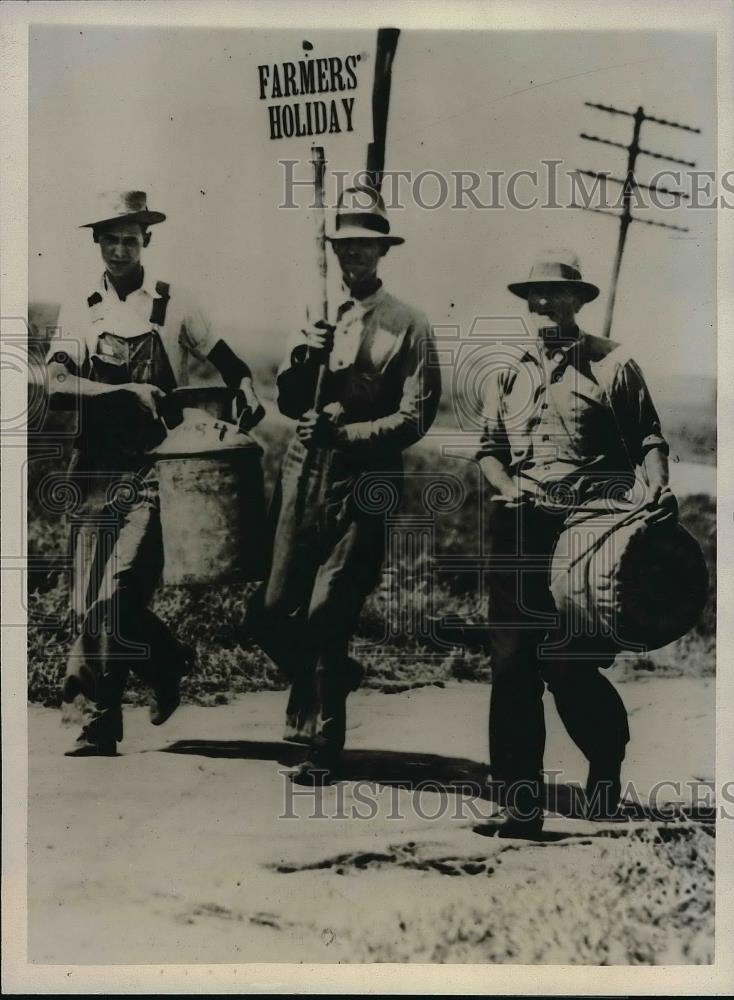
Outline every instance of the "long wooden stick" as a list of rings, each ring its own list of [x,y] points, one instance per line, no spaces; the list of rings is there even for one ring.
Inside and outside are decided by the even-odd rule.
[[[320,289],[320,318],[328,322],[328,274],[325,229],[324,185],[326,164],[324,148],[320,146],[313,146],[311,150],[314,173],[314,199],[315,213],[314,240]],[[302,525],[307,518],[307,510],[317,504],[317,498],[312,495],[312,478],[316,461],[316,449],[309,447],[304,454],[298,477],[296,492],[295,518],[297,524]],[[320,363],[317,370],[312,408],[318,412],[322,406],[323,392],[328,363],[328,354]]]
[[[320,285],[321,300],[320,309],[321,314],[320,319],[328,322],[328,273],[325,230],[324,186],[326,165],[324,147],[320,146],[313,146],[311,150],[314,173],[315,237],[315,245]],[[328,367],[328,357],[318,367],[314,396],[314,403],[313,408],[318,411],[321,407],[325,374]]]

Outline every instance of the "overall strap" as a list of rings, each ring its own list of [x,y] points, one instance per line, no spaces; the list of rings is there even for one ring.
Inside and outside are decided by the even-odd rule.
[[[155,286],[158,297],[154,299],[150,317],[151,324],[158,326],[163,326],[165,322],[166,313],[170,296],[170,285],[162,281],[158,281]]]
[[[90,355],[94,348],[95,338],[94,340],[93,325],[100,317],[100,311],[98,307],[103,303],[103,297],[99,290],[96,290],[87,297],[87,304],[90,311],[90,336],[85,338],[86,357],[79,372],[83,377],[91,377],[91,368]]]

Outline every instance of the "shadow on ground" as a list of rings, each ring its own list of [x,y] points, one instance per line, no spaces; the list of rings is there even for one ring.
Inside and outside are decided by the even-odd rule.
[[[490,800],[495,800],[488,766],[469,759],[448,757],[430,753],[364,749],[344,751],[339,780],[352,782],[363,781],[410,790],[435,791],[441,793],[467,795]],[[181,740],[161,749],[165,753],[186,754],[217,758],[274,761],[288,767],[295,767],[305,759],[306,747],[273,741],[219,740]],[[716,812],[714,808],[693,807],[682,803],[665,803],[654,809],[640,802],[627,802],[620,809],[619,822],[640,821],[664,822],[684,819],[689,821],[714,824]],[[545,784],[545,809],[568,818],[585,819],[583,791],[579,785],[560,783]],[[543,834],[543,840],[565,839],[567,834]],[[493,836],[496,828],[489,824],[487,831],[476,827],[475,832]],[[613,829],[608,836],[617,835]]]

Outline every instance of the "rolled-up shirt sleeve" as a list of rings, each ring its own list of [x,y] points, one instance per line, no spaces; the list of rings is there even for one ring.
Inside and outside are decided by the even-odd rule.
[[[614,410],[618,417],[630,457],[635,464],[642,464],[646,454],[650,449],[658,447],[668,453],[669,446],[662,433],[660,420],[640,367],[634,360],[629,359],[619,369],[614,386]]]
[[[219,338],[214,331],[209,318],[193,298],[186,296],[182,305],[182,318],[179,339],[180,344],[200,361],[205,361],[210,352]],[[176,288],[176,296],[181,299],[182,293]]]
[[[46,364],[57,363],[62,364],[71,374],[84,377],[88,376],[89,349],[82,331],[83,327],[78,311],[70,304],[62,304],[56,321],[56,325],[45,356]]]
[[[477,460],[489,457],[496,458],[506,466],[510,466],[511,454],[509,441],[503,417],[503,373],[501,369],[493,369],[490,374],[485,384],[482,412],[482,429],[479,447],[476,456]]]
[[[441,395],[441,378],[436,356],[436,349],[432,331],[427,319],[423,318],[414,322],[407,332],[401,353],[396,361],[401,367],[403,391],[398,409],[394,412],[373,420],[347,423],[340,428],[343,444],[349,447],[369,447],[374,446],[402,450],[415,443],[428,431],[436,416]]]

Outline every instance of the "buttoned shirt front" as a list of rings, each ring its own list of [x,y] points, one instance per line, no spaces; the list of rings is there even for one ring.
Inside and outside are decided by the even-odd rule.
[[[540,340],[527,347],[503,346],[502,361],[493,367],[485,389],[482,438],[477,457],[494,456],[513,474],[532,484],[546,484],[585,472],[623,472],[642,462],[647,451],[653,447],[667,448],[656,411],[638,364],[617,344],[580,331],[577,340],[562,344],[543,344]]]
[[[365,313],[369,311],[370,301],[362,301],[349,298],[342,303],[337,311],[333,349],[329,356],[329,370],[336,371],[346,368],[355,363],[361,345],[365,322]]]
[[[440,373],[435,361],[435,349],[431,326],[424,315],[391,295],[381,285],[375,292],[361,301],[348,298],[338,307],[335,324],[334,345],[328,360],[328,370],[324,388],[324,404],[338,404],[342,416],[341,427],[347,445],[376,444],[399,451],[418,440],[428,429],[435,418],[441,393]],[[301,332],[289,341],[285,360],[278,374],[279,402],[281,410],[289,416],[298,417],[313,405],[313,356]]]

